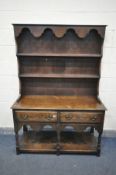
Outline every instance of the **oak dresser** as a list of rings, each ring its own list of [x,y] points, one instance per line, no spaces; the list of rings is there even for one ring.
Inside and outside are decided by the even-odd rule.
[[[95,154],[100,156],[101,137],[103,129],[105,111],[106,109],[99,98],[99,90],[100,70],[101,60],[103,53],[103,45],[106,26],[98,25],[60,25],[14,24],[15,39],[17,48],[18,74],[20,85],[20,95],[12,107],[14,123],[14,128],[16,140],[16,150],[17,154],[22,153],[57,153],[58,155],[62,153],[70,153]]]

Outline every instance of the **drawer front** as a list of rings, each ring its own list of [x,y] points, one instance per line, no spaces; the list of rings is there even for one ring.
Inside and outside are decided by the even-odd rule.
[[[47,111],[49,112],[45,112],[41,111],[43,112],[39,111],[16,111],[15,114],[16,118],[20,121],[32,121],[47,122],[56,122],[57,120],[57,113],[55,112],[51,112]]]
[[[104,113],[100,112],[61,112],[60,115],[60,121],[63,122],[70,122],[85,123],[99,123],[103,121],[103,119]]]

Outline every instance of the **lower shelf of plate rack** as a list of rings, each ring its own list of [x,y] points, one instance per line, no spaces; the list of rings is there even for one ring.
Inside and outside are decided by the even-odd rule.
[[[57,135],[58,134],[54,131],[42,131],[38,132],[32,131],[27,131],[29,132],[25,132],[22,136],[19,137],[19,144],[17,148],[19,152],[25,152],[32,153],[36,152],[40,153],[47,152],[54,152],[58,151],[57,149],[59,148],[59,152],[68,153],[96,153],[97,151],[97,139],[94,135],[89,133],[89,132],[84,133],[70,132],[61,132],[60,137],[60,142],[58,142]]]

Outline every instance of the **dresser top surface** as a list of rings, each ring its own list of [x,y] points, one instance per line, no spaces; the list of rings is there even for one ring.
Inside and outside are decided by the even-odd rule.
[[[95,97],[91,96],[50,96],[36,95],[38,96],[26,95],[28,96],[23,96],[18,99],[12,107],[14,109],[29,109],[46,110],[105,110],[105,108],[103,104]]]

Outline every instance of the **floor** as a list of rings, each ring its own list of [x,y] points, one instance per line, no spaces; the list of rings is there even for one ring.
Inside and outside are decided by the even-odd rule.
[[[62,155],[58,156],[54,155],[40,154],[24,154],[16,155],[15,152],[15,144],[14,135],[0,134],[0,175],[37,175],[35,174],[42,175],[72,175],[115,175],[116,173],[116,137],[113,138],[109,137],[104,137],[102,140],[102,148],[101,157],[92,156],[76,155]]]

